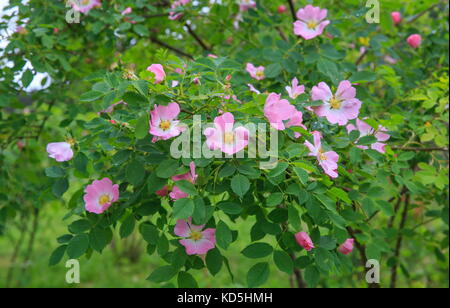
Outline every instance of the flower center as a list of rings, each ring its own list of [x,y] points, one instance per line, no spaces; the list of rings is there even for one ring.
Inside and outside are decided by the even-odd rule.
[[[229,132],[228,132],[224,134],[224,143],[229,144],[233,143],[234,141],[234,134]]]
[[[90,1],[91,0],[82,0],[81,3],[83,5],[88,5]]]
[[[313,21],[309,21],[307,24],[308,29],[314,30],[317,26],[317,22]]]
[[[169,129],[171,125],[170,121],[166,120],[162,120],[159,125],[159,128],[163,130],[164,130],[164,131]]]
[[[341,108],[342,100],[338,99],[334,96],[332,96],[332,97],[329,101],[330,106],[334,109],[339,109]]]
[[[257,71],[256,72],[256,76],[260,78],[264,77],[264,71],[260,70],[259,70]]]
[[[103,206],[104,205],[110,203],[111,200],[110,199],[109,195],[102,195],[99,199],[99,204]]]
[[[203,237],[202,233],[198,231],[192,231],[190,235],[190,239],[194,240],[195,241],[201,240]]]
[[[327,158],[322,149],[320,149],[319,152],[319,157],[321,161],[322,159],[322,161],[327,159]]]

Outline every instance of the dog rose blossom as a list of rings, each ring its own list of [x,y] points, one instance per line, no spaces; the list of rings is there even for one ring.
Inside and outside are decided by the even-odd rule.
[[[289,120],[297,111],[295,107],[289,103],[289,101],[285,99],[281,99],[281,95],[275,93],[271,93],[267,98],[264,108],[264,115],[268,120],[272,127],[278,130],[284,130],[286,127],[283,121]]]
[[[245,128],[241,126],[234,128],[234,115],[228,112],[220,116],[215,118],[214,123],[215,127],[205,129],[204,134],[207,138],[206,142],[208,146],[211,150],[216,150],[218,149],[227,154],[232,155],[244,149],[248,145],[249,139],[249,131]]]
[[[253,79],[260,80],[266,79],[265,78],[265,67],[263,66],[256,67],[251,63],[247,63],[246,69],[247,71]]]
[[[75,10],[85,14],[89,12],[92,9],[97,7],[101,7],[101,0],[82,0],[74,1],[76,0],[71,0],[70,3],[74,9]]]
[[[391,13],[391,17],[394,24],[396,25],[400,23],[402,19],[401,14],[400,12],[396,11],[395,11]]]
[[[354,239],[350,238],[351,239],[347,239],[338,249],[339,252],[345,255],[346,255],[350,254],[353,250],[354,246]]]
[[[186,128],[180,124],[180,121],[176,120],[180,112],[180,108],[178,104],[173,102],[168,104],[167,106],[161,106],[155,105],[155,109],[151,111],[150,116],[151,116],[150,123],[150,129],[149,133],[155,136],[153,142],[160,140],[167,140],[173,137],[177,136]]]
[[[307,40],[314,38],[322,34],[324,29],[330,22],[329,20],[325,20],[327,16],[327,10],[319,7],[315,7],[311,5],[308,5],[298,11],[296,15],[298,19],[294,24],[294,33],[299,36]]]
[[[326,117],[331,124],[346,125],[350,119],[354,119],[358,117],[360,108],[362,103],[356,97],[356,90],[348,80],[341,81],[335,94],[332,93],[330,88],[326,83],[322,82],[312,88],[312,101],[320,100],[325,104],[318,106],[312,108],[319,117]]]
[[[304,144],[308,147],[310,151],[309,156],[313,156],[317,158],[319,164],[327,175],[328,175],[332,178],[338,178],[337,168],[338,169],[337,161],[338,163],[339,157],[336,152],[332,151],[325,152],[322,147],[321,142],[321,134],[317,131],[312,132],[314,140],[314,145],[307,141],[306,140]]]
[[[196,166],[194,162],[190,162],[190,171],[184,174],[180,175],[173,176],[172,179],[174,181],[186,180],[194,184],[198,176],[196,173]],[[189,195],[176,186],[175,185],[169,195],[173,200],[176,200],[188,197]]]
[[[184,246],[186,250],[186,254],[191,255],[204,255],[210,250],[214,248],[216,243],[215,234],[216,229],[210,228],[203,230],[204,226],[197,226],[192,224],[192,217],[187,220],[178,220],[176,224],[174,229],[174,233],[178,236],[184,239],[179,240],[180,244]]]
[[[309,235],[305,232],[300,232],[296,234],[295,233],[295,238],[298,244],[303,247],[306,251],[310,251],[315,248],[315,247]]]
[[[286,90],[288,93],[290,98],[295,99],[300,95],[304,93],[305,89],[304,85],[302,85],[298,86],[298,79],[296,78],[295,77],[292,81],[292,86],[286,86]]]
[[[47,152],[49,155],[49,157],[54,159],[58,162],[63,162],[68,161],[72,159],[74,154],[70,144],[66,142],[59,142],[55,143],[49,143],[46,148]]]
[[[422,39],[421,35],[417,34],[411,34],[407,39],[407,43],[413,48],[417,48],[421,45],[422,41]]]
[[[360,138],[365,136],[372,135],[377,139],[377,142],[373,143],[370,148],[379,152],[383,154],[385,153],[385,145],[383,142],[388,140],[391,136],[386,133],[387,129],[380,125],[377,130],[373,128],[365,122],[357,118],[356,123],[356,127],[352,124],[347,125],[347,130],[349,134],[351,131],[358,130],[360,133]],[[368,149],[368,146],[357,145],[358,148],[364,149]]]
[[[84,200],[85,202],[85,207],[87,211],[93,213],[97,214],[101,214],[107,210],[111,205],[119,199],[119,185],[113,185],[112,181],[108,178],[104,178],[101,180],[95,180],[92,184],[87,186],[85,190]]]
[[[151,64],[147,69],[147,71],[149,71],[155,74],[155,84],[161,83],[165,78],[166,76],[163,66],[160,64]]]

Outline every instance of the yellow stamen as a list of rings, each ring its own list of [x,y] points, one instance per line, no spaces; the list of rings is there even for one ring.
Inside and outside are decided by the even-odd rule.
[[[228,132],[224,134],[224,143],[230,144],[234,142],[234,134],[229,132]]]
[[[170,121],[166,120],[162,120],[160,123],[159,128],[163,130],[164,130],[164,131],[169,129],[171,125]]]
[[[320,150],[319,151],[319,157],[321,161],[322,159],[322,161],[327,159],[327,158],[322,149]]]
[[[82,0],[81,4],[84,5],[85,5],[89,4],[90,0]]]
[[[111,200],[110,199],[109,195],[102,195],[99,200],[99,204],[103,206],[104,205],[110,203]]]
[[[190,235],[190,239],[194,240],[195,241],[201,240],[203,237],[202,233],[198,231],[192,231]]]
[[[314,21],[309,21],[307,24],[308,29],[314,30],[317,26],[317,23]]]
[[[329,101],[330,106],[334,109],[339,109],[341,108],[342,100],[337,99],[335,96],[332,96],[332,97]]]
[[[265,72],[261,70],[257,70],[259,71],[256,71],[256,76],[259,78],[261,78],[265,76],[264,73]]]

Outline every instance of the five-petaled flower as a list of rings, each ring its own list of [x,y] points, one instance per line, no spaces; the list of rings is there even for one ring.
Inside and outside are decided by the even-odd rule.
[[[322,117],[326,117],[331,124],[346,125],[350,119],[354,119],[358,117],[360,108],[362,104],[356,97],[356,90],[348,80],[341,81],[335,94],[333,94],[327,83],[321,82],[318,86],[314,86],[312,90],[312,100],[315,101],[319,100],[323,102],[323,104],[319,106],[313,107],[313,109],[318,116]]]
[[[47,151],[49,155],[49,157],[54,159],[58,162],[63,162],[68,161],[72,159],[74,154],[70,143],[64,142],[59,142],[55,143],[49,143],[46,148]]]
[[[214,128],[210,127],[205,129],[204,134],[207,138],[206,142],[208,146],[211,150],[219,150],[229,155],[232,155],[244,149],[248,145],[249,139],[249,131],[245,127],[241,126],[235,128],[234,125],[235,122],[233,114],[227,112],[220,116],[215,118],[214,123]]]
[[[357,118],[356,123],[356,127],[352,124],[348,124],[346,128],[347,128],[348,133],[355,130],[358,130],[360,134],[359,138],[370,135],[373,135],[377,140],[377,142],[373,143],[370,148],[379,152],[383,154],[385,153],[385,146],[386,146],[383,142],[387,141],[391,136],[386,133],[387,129],[379,124],[377,131],[371,126],[365,122]],[[357,145],[358,148],[364,149],[368,149],[368,146],[361,145]]]
[[[247,71],[253,79],[260,80],[266,79],[265,78],[265,67],[263,66],[256,67],[251,63],[247,63],[246,69]]]
[[[174,231],[175,234],[183,239],[179,240],[180,244],[184,246],[186,250],[186,254],[191,255],[204,255],[210,250],[214,248],[216,243],[215,234],[215,229],[211,228],[205,229],[203,225],[197,226],[192,224],[192,218],[188,218],[187,220],[178,220],[175,226]]]
[[[151,116],[150,123],[150,129],[149,133],[154,135],[153,142],[160,140],[167,140],[171,138],[179,135],[186,128],[179,122],[181,121],[176,120],[180,112],[180,106],[176,103],[172,102],[165,106],[161,106],[155,105],[155,109],[151,111],[150,116]]]
[[[80,12],[85,14],[89,12],[92,9],[97,7],[101,7],[101,0],[70,0],[70,4],[72,5],[73,9]]]
[[[298,11],[296,15],[298,19],[294,24],[294,33],[297,35],[302,37],[307,40],[314,38],[322,34],[324,29],[330,22],[329,20],[325,20],[327,16],[327,10],[319,7],[315,7],[311,5],[308,5]]]
[[[309,156],[313,156],[317,158],[319,164],[327,175],[328,175],[332,178],[337,178],[338,176],[337,171],[338,167],[337,163],[339,159],[339,155],[333,151],[327,151],[326,153],[322,147],[321,140],[321,134],[317,131],[312,132],[314,141],[314,145],[307,141],[306,140],[304,144],[308,147],[310,151]]]
[[[85,196],[84,194],[85,207],[88,212],[91,212],[96,214],[100,214],[104,212],[115,202],[119,199],[119,185],[113,185],[112,181],[108,178],[104,178],[101,180],[96,180],[90,185],[85,188]]]

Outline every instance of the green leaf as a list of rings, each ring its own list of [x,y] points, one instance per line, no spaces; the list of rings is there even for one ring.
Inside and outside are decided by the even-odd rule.
[[[74,165],[77,171],[81,172],[82,173],[86,173],[87,163],[88,165],[88,159],[86,155],[84,153],[80,152],[75,156],[74,161]]]
[[[328,250],[332,250],[335,249],[337,244],[336,242],[337,241],[332,238],[328,236],[324,236],[320,238],[319,242],[318,247]]]
[[[284,272],[290,275],[292,274],[294,269],[294,265],[292,260],[288,253],[284,251],[279,250],[275,250],[273,256],[274,262],[277,267],[280,271]]]
[[[269,268],[269,264],[266,262],[261,262],[251,267],[247,275],[247,283],[248,287],[252,288],[260,286],[266,282],[269,276],[270,271]]]
[[[57,197],[61,197],[68,189],[69,187],[69,183],[67,179],[68,178],[63,178],[59,179],[53,184],[52,189],[53,194]]]
[[[332,187],[328,192],[330,194],[338,198],[348,204],[351,204],[352,202],[348,196],[347,192],[341,189],[336,187]]]
[[[367,71],[360,71],[355,73],[350,77],[349,81],[352,83],[360,83],[371,82],[375,81],[377,77],[376,73]]]
[[[176,184],[174,184],[184,192],[191,196],[193,196],[197,195],[197,190],[194,184],[189,181],[185,180],[179,180],[181,181],[176,181]]]
[[[29,69],[27,69],[23,74],[21,78],[23,88],[27,88],[31,83],[32,82],[34,77],[32,71]]]
[[[359,145],[368,146],[376,142],[377,142],[377,140],[374,136],[368,135],[369,136],[364,136],[359,139],[357,143]]]
[[[67,245],[63,245],[61,246],[60,246],[54,250],[49,259],[49,266],[53,266],[58,264],[62,259],[66,251],[67,247]]]
[[[109,227],[105,228],[101,227],[94,227],[96,228],[92,229],[89,235],[90,241],[90,245],[94,250],[98,252],[102,252],[105,247],[112,241],[112,237],[113,235],[111,230]]]
[[[135,137],[138,139],[142,139],[149,135],[149,120],[148,115],[149,114],[145,113],[140,117],[139,117],[136,123],[135,132]]]
[[[277,177],[285,172],[285,171],[289,166],[290,165],[286,162],[281,162],[277,164],[277,166],[270,171],[267,176],[273,178]]]
[[[76,259],[80,257],[86,252],[89,247],[89,236],[86,234],[80,234],[75,236],[74,236],[69,243],[67,247],[67,253],[69,258],[72,259]]]
[[[91,102],[100,99],[104,94],[104,93],[97,91],[90,91],[86,93],[85,93],[80,96],[80,101],[87,102]]]
[[[129,236],[133,233],[135,226],[135,219],[133,215],[129,215],[123,222],[120,228],[120,236],[121,238],[125,238]]]
[[[217,224],[216,233],[216,237],[217,245],[226,250],[231,243],[233,238],[232,233],[228,226],[222,221],[218,221],[220,222]]]
[[[216,247],[208,252],[205,259],[206,263],[206,265],[210,273],[214,276],[218,273],[219,273],[223,263],[223,257],[220,252]]]
[[[273,250],[272,246],[266,243],[255,243],[246,247],[241,253],[245,256],[249,258],[262,258],[267,256],[273,252]]]
[[[415,153],[411,151],[412,152],[404,152],[399,155],[398,158],[399,161],[408,161],[412,159],[413,157],[414,159]]]
[[[228,214],[235,215],[240,214],[242,211],[242,206],[236,203],[227,201],[225,202],[220,202],[218,205],[219,208],[224,212]]]
[[[147,280],[158,283],[169,281],[171,279],[177,274],[178,270],[172,266],[167,265],[169,266],[165,266],[155,269],[152,273],[147,279]]]
[[[137,186],[141,183],[145,176],[145,169],[144,165],[140,162],[135,160],[128,164],[126,171],[126,175],[127,181],[131,183],[133,186]]]
[[[179,167],[178,163],[174,160],[170,159],[164,161],[160,164],[159,165],[156,170],[156,175],[161,178],[168,178],[175,175]]]
[[[142,236],[145,241],[152,245],[157,245],[159,236],[158,229],[157,231],[156,227],[148,223],[144,223],[140,225],[139,230]]]
[[[231,187],[234,193],[236,193],[238,196],[242,197],[246,194],[250,187],[250,183],[247,177],[243,175],[239,174],[237,174],[232,178],[231,183]]]
[[[56,178],[61,178],[65,176],[65,170],[60,167],[56,166],[52,166],[45,169],[45,173],[47,177]]]
[[[311,265],[307,267],[306,268],[304,274],[306,283],[309,287],[314,288],[318,284],[320,277],[319,271],[317,270],[315,266]]]
[[[179,272],[178,277],[178,287],[181,288],[198,288],[198,285],[196,281],[192,275],[186,272]]]
[[[184,198],[175,201],[173,207],[173,218],[176,219],[186,219],[191,216],[193,215],[195,205],[192,199]]]
[[[90,225],[91,226],[89,221],[84,219],[82,219],[80,220],[75,221],[71,224],[70,224],[68,228],[71,233],[78,234],[82,233],[90,229]]]
[[[284,200],[283,195],[282,193],[272,193],[267,199],[266,201],[266,205],[269,207],[274,207],[280,205],[283,201]]]
[[[282,66],[278,63],[273,63],[269,65],[268,65],[265,70],[265,76],[268,78],[274,78],[278,76],[282,71]]]

